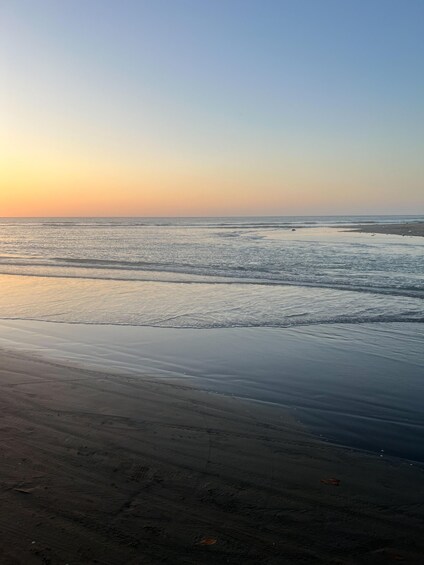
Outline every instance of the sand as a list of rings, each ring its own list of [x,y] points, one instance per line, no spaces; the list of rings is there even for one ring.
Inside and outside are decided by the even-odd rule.
[[[423,469],[398,460],[388,460],[336,447],[314,438],[282,408],[199,391],[183,381],[168,382],[147,377],[125,377],[65,366],[6,352],[0,354],[0,454],[1,458],[0,555],[1,564],[178,564],[387,563],[422,563],[424,554],[424,492]]]
[[[389,234],[405,236],[424,236],[424,222],[404,222],[406,223],[386,224],[369,224],[357,226],[353,229],[347,230],[358,232],[380,234]]]

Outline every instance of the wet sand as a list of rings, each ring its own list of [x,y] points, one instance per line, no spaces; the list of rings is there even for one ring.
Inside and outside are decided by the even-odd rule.
[[[114,375],[68,367],[11,353],[0,353],[0,453],[1,457],[0,560],[1,564],[117,564],[326,563],[423,563],[424,550],[424,492],[423,469],[398,460],[388,460],[329,445],[313,437],[281,408],[203,392],[181,382]]]
[[[407,223],[385,224],[369,224],[357,226],[352,229],[348,230],[349,231],[380,234],[389,234],[405,236],[419,236],[424,237],[424,222],[405,222]]]

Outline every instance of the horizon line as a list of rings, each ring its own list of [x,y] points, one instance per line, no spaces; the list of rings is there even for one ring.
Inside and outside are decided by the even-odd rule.
[[[41,216],[43,215],[29,216],[0,216],[0,220],[7,219],[49,219],[53,218],[70,219],[91,219],[95,218],[102,219],[133,219],[137,218],[150,219],[163,219],[167,218],[180,219],[199,219],[222,218],[273,218],[284,217],[288,218],[293,217],[349,217],[353,216],[358,217],[384,217],[388,216],[397,217],[417,217],[424,216],[424,211],[419,213],[365,213],[313,214],[282,214],[236,215],[232,214],[226,215],[181,215],[175,216],[165,215],[161,216],[151,215],[118,215],[114,216],[106,215],[79,215],[75,216],[57,215]]]

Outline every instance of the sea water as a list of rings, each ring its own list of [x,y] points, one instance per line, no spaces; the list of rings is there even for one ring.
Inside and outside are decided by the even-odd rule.
[[[415,221],[421,217],[370,217],[174,218],[0,219],[0,343],[6,347],[20,347],[113,370],[150,375],[187,376],[211,390],[289,406],[318,433],[340,443],[424,461],[421,407],[424,396],[423,386],[424,338],[424,238],[350,232],[350,228],[359,223]]]

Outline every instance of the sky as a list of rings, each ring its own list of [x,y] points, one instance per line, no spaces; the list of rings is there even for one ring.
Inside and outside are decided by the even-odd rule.
[[[0,216],[171,216],[424,213],[424,0],[0,0]]]

